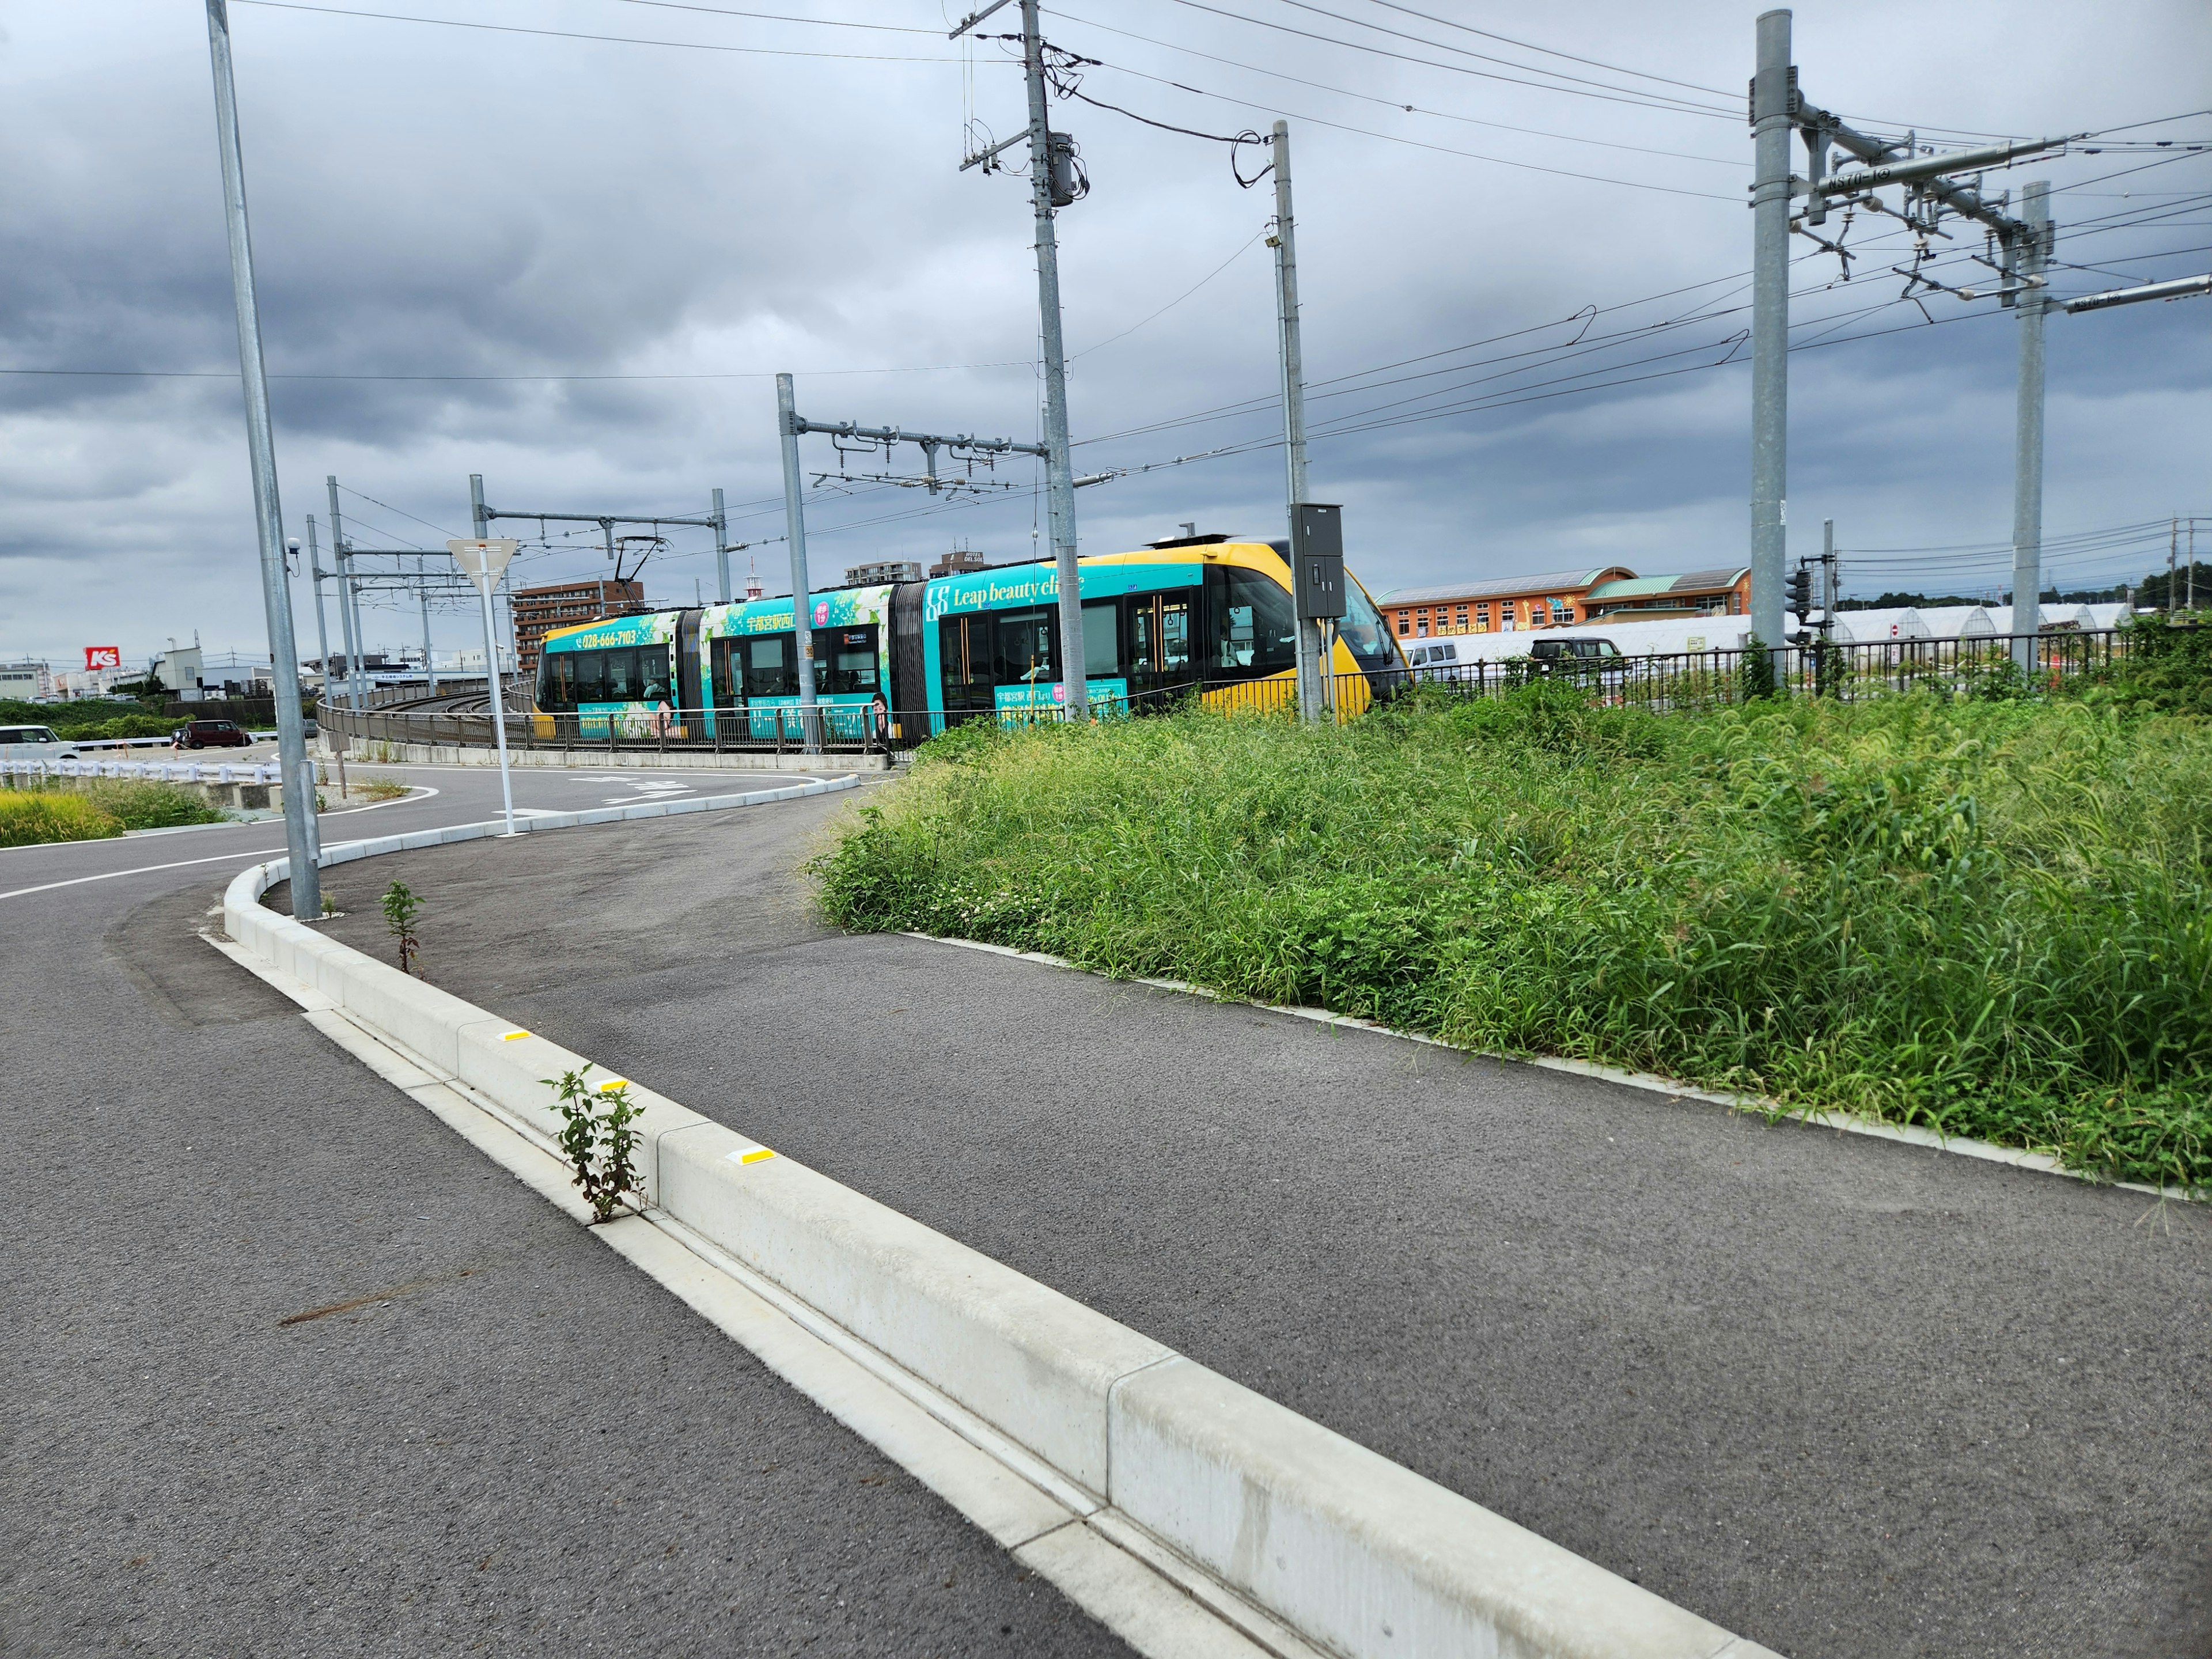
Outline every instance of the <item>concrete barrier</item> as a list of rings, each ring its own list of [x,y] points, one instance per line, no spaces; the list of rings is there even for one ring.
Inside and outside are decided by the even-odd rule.
[[[769,1280],[1037,1458],[1097,1505],[1092,1523],[1128,1527],[1315,1643],[1355,1659],[1433,1659],[1468,1654],[1522,1659],[1750,1659],[1769,1653],[941,1234],[635,1083],[650,1219],[665,1217]],[[230,938],[276,969],[314,988],[441,1080],[459,1082],[541,1148],[557,1151],[547,1079],[585,1066],[584,1058],[322,936],[258,903],[287,868],[283,860],[242,872],[225,893]],[[328,862],[471,836],[451,830],[329,849]],[[655,814],[630,808],[562,817],[563,823]],[[821,793],[820,783],[766,794]]]

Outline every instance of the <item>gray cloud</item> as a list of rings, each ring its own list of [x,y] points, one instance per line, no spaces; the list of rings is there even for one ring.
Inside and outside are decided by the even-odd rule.
[[[271,370],[281,375],[749,375],[647,380],[276,380],[287,517],[322,516],[324,473],[392,507],[348,497],[366,539],[464,530],[468,471],[503,505],[694,512],[721,485],[749,538],[781,534],[770,372],[795,368],[809,414],[1030,437],[1036,432],[1035,309],[1026,193],[1018,181],[957,173],[967,78],[960,64],[756,57],[434,27],[235,5],[243,124]],[[1100,59],[1084,89],[1157,118],[1224,134],[1287,112],[1296,133],[1309,371],[1316,382],[1747,270],[1748,142],[1741,120],[1661,114],[1376,58],[1155,0],[1079,1],[1052,36]],[[229,370],[236,359],[199,10],[137,3],[20,13],[0,52],[11,192],[0,211],[0,359],[13,366]],[[1371,586],[1608,558],[1659,571],[1739,557],[1745,541],[1748,376],[1739,364],[1317,440],[1314,488],[1346,502],[1358,567]],[[252,649],[262,633],[235,381],[0,378],[0,650],[66,657],[95,639],[142,654],[170,633]],[[1108,434],[1251,398],[1250,414],[1084,446],[1080,469],[1141,465],[1276,430],[1267,190],[1239,191],[1223,149],[1075,103],[1056,118],[1081,138],[1096,191],[1060,220],[1077,435]],[[2201,106],[2212,27],[2186,0],[2114,10],[1886,3],[1798,13],[1808,94],[1862,120],[2013,133],[2083,129]],[[2008,533],[2014,327],[1990,318],[1803,353],[1792,368],[1792,532],[1802,544],[1831,515],[1854,547],[1993,543]],[[2198,509],[2212,446],[2212,304],[2198,301],[2053,322],[2049,522],[2054,532]],[[1719,88],[1741,88],[1750,54],[1750,9],[1603,4],[1560,13],[1467,4],[1451,16]],[[1272,535],[1282,521],[1280,452],[1265,448],[1122,478],[1079,495],[1085,549],[1131,546],[1182,521]],[[2140,232],[2062,232],[2061,257],[2144,276],[2205,268],[2206,254],[2138,257],[2211,242],[2212,204],[2120,191],[2212,190],[2212,159],[2094,183],[2138,158],[2076,156],[2049,164],[2063,226],[2170,203],[2184,210]],[[1031,545],[1034,468],[1001,469],[1019,489],[951,511],[906,489],[822,496],[810,507],[817,570],[969,541],[1008,557]],[[958,60],[940,38],[739,21],[593,0],[431,0],[401,9],[526,27]],[[1608,149],[1398,112],[1113,34],[1102,24],[1401,103],[1631,147]],[[1717,360],[1743,314],[1468,389],[1496,391],[1694,343]],[[1018,78],[987,45],[972,71],[975,112],[1003,136],[1021,122]],[[1801,318],[1893,299],[1899,285],[1871,255],[1853,283],[1802,301]],[[647,573],[656,597],[684,598],[713,568],[695,532]],[[1341,131],[1342,126],[1720,198],[1559,178]],[[1316,420],[1511,367],[1499,364],[1314,403]],[[1726,281],[1592,325],[1646,323],[1742,301]],[[848,4],[823,14],[936,28],[940,7]],[[599,567],[575,539],[528,566],[541,576]],[[1346,33],[1270,0],[1239,0],[1255,16]],[[374,638],[412,638],[412,618],[372,617]],[[1131,70],[1256,102],[1206,100]],[[1801,289],[1834,274],[1818,258],[1796,268]],[[2121,278],[2069,270],[2073,293]],[[1862,327],[1919,320],[1893,306]]]

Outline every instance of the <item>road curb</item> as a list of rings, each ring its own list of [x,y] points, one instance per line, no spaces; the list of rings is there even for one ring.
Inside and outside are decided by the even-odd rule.
[[[1528,1659],[1773,1659],[1770,1653],[991,1259],[635,1083],[650,1224],[728,1260],[966,1440],[994,1455],[1068,1514],[1066,1525],[1006,1546],[1147,1653],[1309,1652],[1308,1643],[1355,1659],[1488,1654]],[[583,1066],[585,1059],[263,907],[259,897],[288,872],[283,859],[248,868],[225,891],[225,924],[234,948],[311,992],[319,1020],[344,1019],[397,1051],[410,1095],[467,1100],[542,1157],[556,1150],[544,1078]],[[713,801],[659,803],[530,820],[529,832],[828,793],[856,779]],[[501,833],[497,823],[384,838],[325,850],[331,864]],[[1129,1564],[1140,1563],[1210,1613],[1198,1632],[1167,1615],[1159,1591],[1133,1589]]]

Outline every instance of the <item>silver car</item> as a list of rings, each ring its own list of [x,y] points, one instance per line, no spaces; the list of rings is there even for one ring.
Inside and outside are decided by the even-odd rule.
[[[60,739],[52,728],[42,726],[0,726],[0,760],[53,760],[78,758],[78,749],[74,742]]]

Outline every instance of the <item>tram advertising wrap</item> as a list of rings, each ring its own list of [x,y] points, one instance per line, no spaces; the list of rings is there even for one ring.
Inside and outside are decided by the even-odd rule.
[[[922,581],[827,589],[810,599],[816,694],[825,739],[909,744],[969,719],[1033,719],[1060,704],[1059,585],[1054,565],[1040,562],[973,570]],[[1194,694],[1209,704],[1288,708],[1294,696],[1296,649],[1289,567],[1279,544],[1206,538],[1080,561],[1086,685],[1094,712],[1107,716],[1164,708]],[[570,716],[580,740],[705,739],[741,744],[781,744],[799,736],[799,639],[788,597],[612,618],[549,634],[540,659],[535,699],[542,735],[555,736],[557,716]],[[1351,713],[1367,706],[1370,676],[1402,667],[1397,646],[1364,589],[1352,580],[1328,667]]]

